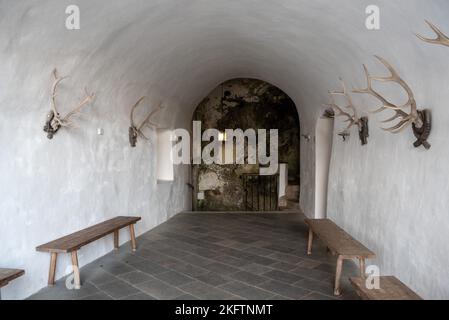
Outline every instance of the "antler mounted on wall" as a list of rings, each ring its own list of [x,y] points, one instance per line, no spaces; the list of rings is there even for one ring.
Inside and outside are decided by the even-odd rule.
[[[56,96],[56,92],[57,88],[61,81],[68,77],[60,77],[58,74],[56,69],[53,70],[54,81],[52,87],[51,108],[52,110],[48,113],[47,118],[45,125],[43,129],[47,134],[47,139],[52,139],[54,135],[61,127],[71,127],[72,123],[71,118],[76,115],[79,115],[82,108],[88,104],[94,98],[94,94],[89,94],[85,88],[86,97],[71,111],[64,117],[61,116],[57,109]]]
[[[331,103],[326,105],[333,109],[335,113],[335,117],[343,117],[347,119],[343,121],[348,123],[346,128],[338,134],[343,137],[343,141],[350,135],[349,130],[352,126],[357,126],[360,138],[362,145],[367,144],[367,139],[369,135],[368,124],[368,118],[366,117],[359,118],[351,97],[347,91],[344,81],[340,77],[340,82],[342,86],[342,90],[339,91],[335,90],[329,92],[331,99]],[[342,96],[347,100],[347,105],[343,107],[351,111],[352,111],[352,115],[341,108],[335,101],[334,96]]]
[[[139,136],[146,140],[150,140],[141,132],[144,126],[158,127],[158,125],[152,122],[151,119],[152,116],[163,108],[160,103],[157,108],[150,112],[140,124],[136,126],[134,119],[134,112],[137,106],[147,97],[143,96],[132,106],[130,114],[129,140],[131,147],[135,147],[137,142],[137,137]]]
[[[449,47],[449,37],[445,35],[442,31],[429,21],[425,21],[434,32],[438,36],[434,39],[432,39],[426,38],[418,34],[416,34],[417,37],[423,41],[433,44],[437,44],[447,46]]]
[[[386,123],[393,121],[398,120],[400,121],[390,128],[382,128],[382,129],[392,133],[398,133],[402,131],[411,124],[412,126],[414,134],[417,139],[413,144],[416,148],[422,145],[427,149],[431,148],[430,145],[427,141],[431,128],[431,118],[429,110],[418,110],[416,102],[412,90],[409,86],[398,74],[391,64],[381,57],[375,56],[390,72],[390,76],[371,76],[365,64],[363,66],[367,81],[367,88],[363,89],[354,89],[353,92],[369,94],[381,101],[383,105],[372,113],[377,113],[386,110],[393,110],[395,115],[381,122]],[[393,82],[399,84],[406,92],[408,96],[407,102],[401,105],[396,105],[390,102],[379,93],[373,89],[373,80],[381,82]],[[403,110],[410,107],[410,114]]]

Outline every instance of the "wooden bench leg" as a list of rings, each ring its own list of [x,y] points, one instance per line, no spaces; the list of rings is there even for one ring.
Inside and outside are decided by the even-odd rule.
[[[334,294],[335,296],[339,296],[341,294],[340,283],[341,276],[342,270],[343,261],[343,257],[339,255],[337,261],[336,272],[334,290]]]
[[[310,255],[312,254],[312,249],[313,237],[313,233],[312,228],[309,227],[308,244],[307,254]]]
[[[114,233],[114,249],[117,250],[119,249],[119,230],[115,230]]]
[[[363,258],[359,258],[360,272],[360,277],[363,279],[365,279],[366,274],[365,271],[366,271],[365,266],[365,259]]]
[[[132,247],[132,251],[136,251],[137,247],[136,243],[134,227],[134,224],[132,224],[129,226],[131,241]]]
[[[49,273],[48,280],[48,284],[49,286],[53,286],[55,283],[55,276],[57,260],[57,253],[55,252],[51,252],[50,263]]]
[[[76,250],[71,252],[71,257],[74,275],[74,287],[75,289],[79,289],[81,288],[81,284],[79,267],[77,253],[77,251]]]

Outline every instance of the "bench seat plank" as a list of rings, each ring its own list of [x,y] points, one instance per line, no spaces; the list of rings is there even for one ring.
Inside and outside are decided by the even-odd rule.
[[[371,300],[422,300],[422,298],[409,288],[397,278],[393,276],[380,276],[379,281],[380,285],[380,289],[367,289],[365,285],[365,280],[357,277],[351,277],[350,280],[351,283],[354,287],[359,295],[362,299]]]
[[[23,275],[24,275],[25,271],[21,269],[14,269],[4,268],[0,268],[0,287],[6,286],[9,282]]]
[[[306,223],[313,231],[325,244],[330,250],[347,258],[353,257],[374,258],[375,254],[348,234],[331,220],[327,219],[305,219]]]
[[[82,230],[63,237],[42,245],[36,247],[36,251],[46,252],[67,253],[78,249],[83,246],[101,238],[117,230],[125,227],[129,225],[133,224],[142,219],[139,217],[118,216],[112,219],[105,221]]]

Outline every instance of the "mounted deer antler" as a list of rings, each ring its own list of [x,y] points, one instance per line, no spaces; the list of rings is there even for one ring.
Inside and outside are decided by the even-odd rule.
[[[62,81],[68,77],[59,77],[56,69],[53,70],[54,81],[52,86],[51,107],[52,110],[48,113],[46,123],[43,129],[47,134],[48,139],[52,139],[55,133],[62,127],[68,127],[72,126],[72,122],[69,120],[75,115],[79,115],[82,108],[90,102],[91,102],[94,97],[94,94],[89,94],[85,88],[86,97],[71,111],[64,117],[61,117],[57,109],[56,96],[57,96],[56,92],[57,88],[61,81]]]
[[[430,144],[426,141],[430,132],[430,112],[426,110],[421,111],[417,109],[417,106],[412,89],[409,86],[398,74],[391,64],[381,57],[375,56],[390,72],[390,76],[371,76],[365,64],[363,66],[367,81],[367,88],[363,89],[354,89],[353,92],[369,94],[381,101],[382,105],[383,106],[371,112],[378,113],[387,110],[393,110],[395,115],[381,122],[386,123],[393,121],[400,120],[397,124],[389,128],[381,128],[384,130],[394,133],[398,133],[404,130],[408,125],[412,125],[414,133],[418,140],[414,143],[415,147],[422,145],[427,149],[430,149]],[[390,102],[379,93],[373,89],[373,80],[381,82],[393,82],[399,84],[406,92],[408,96],[407,102],[401,105],[396,105]],[[410,113],[406,113],[403,109],[407,108],[410,107]]]
[[[134,121],[134,112],[137,106],[147,97],[143,96],[132,106],[130,114],[129,140],[132,147],[135,147],[137,142],[137,137],[139,136],[145,140],[149,140],[142,132],[143,127],[146,125],[154,127],[158,127],[158,125],[154,123],[150,120],[152,116],[163,108],[161,104],[155,109],[150,112],[141,123],[137,126]]]
[[[349,122],[348,126],[342,131],[338,134],[343,137],[344,141],[349,134],[349,130],[353,125],[358,126],[359,136],[363,145],[367,143],[368,131],[368,119],[365,117],[359,118],[357,114],[356,108],[354,106],[352,99],[350,95],[347,91],[346,86],[342,78],[339,78],[342,88],[340,91],[335,90],[329,92],[331,99],[331,103],[326,105],[333,108],[335,112],[335,116],[345,117],[347,119],[343,122]],[[341,108],[335,101],[334,96],[343,96],[346,100],[348,104],[343,107],[352,111],[352,115]]]
[[[435,33],[437,36],[437,38],[433,39],[426,38],[418,34],[416,34],[417,37],[423,41],[433,44],[438,44],[446,46],[449,46],[449,37],[445,35],[442,31],[429,21],[425,20],[425,21],[429,26]]]

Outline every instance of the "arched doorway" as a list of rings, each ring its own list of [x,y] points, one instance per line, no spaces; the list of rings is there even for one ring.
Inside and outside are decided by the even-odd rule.
[[[193,204],[193,210],[214,211],[276,211],[280,209],[289,209],[293,202],[292,208],[296,209],[299,202],[299,185],[300,181],[299,166],[299,139],[300,133],[299,118],[295,104],[285,93],[278,88],[266,82],[255,79],[245,79],[239,78],[226,81],[215,88],[202,100],[193,113],[193,121],[201,122],[201,135],[207,130],[213,128],[219,131],[224,144],[229,141],[229,137],[225,133],[229,130],[241,129],[245,133],[253,129],[257,137],[257,159],[252,163],[248,143],[248,135],[244,140],[244,163],[208,164],[204,163],[192,165]],[[273,143],[270,129],[277,129],[277,143],[276,172],[269,174],[260,174],[260,169],[265,166],[259,157],[259,148],[263,145],[263,141]],[[266,140],[261,140],[260,131],[265,129],[267,134]],[[210,143],[210,140],[202,142],[202,149]],[[267,154],[271,155],[270,146],[265,145]]]

